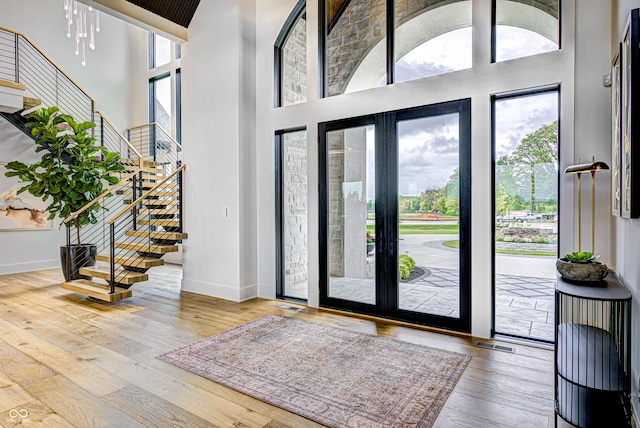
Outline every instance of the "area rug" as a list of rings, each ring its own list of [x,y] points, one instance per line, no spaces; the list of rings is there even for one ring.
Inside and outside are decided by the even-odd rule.
[[[461,354],[275,315],[271,315],[158,356],[162,360],[261,400],[331,427],[387,428],[392,427],[431,427],[471,358]]]

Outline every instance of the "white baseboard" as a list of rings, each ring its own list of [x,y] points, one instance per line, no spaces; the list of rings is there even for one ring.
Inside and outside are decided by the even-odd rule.
[[[56,259],[54,260],[46,260],[42,261],[21,263],[6,265],[0,265],[0,274],[9,274],[27,272],[46,269],[59,268],[61,265],[60,259]]]
[[[208,283],[192,280],[183,279],[181,289],[182,291],[195,293],[237,302],[241,302],[247,300],[257,297],[257,293],[258,289],[257,285],[246,286],[241,288],[234,287],[220,284]]]

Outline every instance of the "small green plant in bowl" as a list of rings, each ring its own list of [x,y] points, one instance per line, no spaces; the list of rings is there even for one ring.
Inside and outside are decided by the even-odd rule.
[[[565,257],[568,261],[576,263],[586,263],[593,262],[601,256],[595,255],[591,252],[583,252],[577,251],[579,252],[574,252],[566,254]]]

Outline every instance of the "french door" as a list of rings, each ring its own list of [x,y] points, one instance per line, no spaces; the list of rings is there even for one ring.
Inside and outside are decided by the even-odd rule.
[[[456,101],[323,123],[319,125],[320,227],[320,305],[324,306],[466,332],[470,332],[470,152],[471,146],[470,99]]]

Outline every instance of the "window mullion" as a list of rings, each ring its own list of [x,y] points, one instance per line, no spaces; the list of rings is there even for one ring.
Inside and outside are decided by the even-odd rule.
[[[386,18],[387,54],[387,62],[386,66],[387,76],[387,84],[393,84],[395,81],[395,20],[394,16],[395,6],[395,0],[387,0],[386,5]]]

